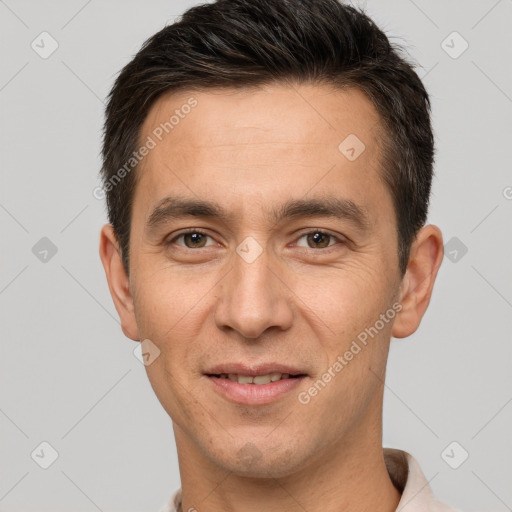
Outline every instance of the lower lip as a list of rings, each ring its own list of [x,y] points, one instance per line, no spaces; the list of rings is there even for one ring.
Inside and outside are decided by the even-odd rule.
[[[243,384],[227,379],[205,375],[213,385],[215,390],[223,396],[236,403],[244,405],[260,405],[272,403],[298,387],[306,376],[285,379],[260,385],[252,384]]]

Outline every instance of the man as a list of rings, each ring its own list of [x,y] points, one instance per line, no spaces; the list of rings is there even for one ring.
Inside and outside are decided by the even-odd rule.
[[[106,115],[102,169],[110,222],[101,231],[100,253],[111,293],[126,337],[142,342],[148,377],[159,400],[173,421],[181,481],[164,511],[396,511],[451,510],[435,500],[417,462],[407,453],[382,448],[382,406],[385,370],[391,336],[405,338],[416,331],[428,306],[443,253],[442,233],[436,226],[426,225],[434,152],[429,97],[414,70],[365,13],[332,0],[222,0],[188,10],[181,19],[153,36],[119,75],[110,94]]]

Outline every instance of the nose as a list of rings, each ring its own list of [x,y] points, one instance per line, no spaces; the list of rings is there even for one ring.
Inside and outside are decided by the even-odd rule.
[[[270,260],[265,250],[255,261],[249,263],[237,254],[234,259],[234,267],[222,284],[215,311],[215,321],[218,328],[222,330],[233,330],[239,333],[242,337],[254,339],[259,337],[268,330],[273,328],[284,331],[291,327],[293,320],[293,310],[291,306],[291,298],[293,294],[279,274],[279,270]]]

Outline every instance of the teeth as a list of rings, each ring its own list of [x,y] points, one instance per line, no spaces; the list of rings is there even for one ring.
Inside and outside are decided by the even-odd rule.
[[[220,378],[224,379],[228,379],[232,381],[237,382],[241,384],[253,384],[260,385],[267,384],[271,382],[275,382],[282,379],[286,379],[290,377],[290,374],[273,373],[265,375],[260,375],[255,377],[244,375],[233,374],[221,374]]]
[[[257,376],[253,378],[253,383],[258,385],[263,384],[267,384],[271,382],[271,376],[269,375],[264,375],[260,376]]]

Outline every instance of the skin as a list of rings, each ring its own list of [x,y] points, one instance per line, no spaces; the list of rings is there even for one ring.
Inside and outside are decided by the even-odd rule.
[[[258,89],[222,90],[168,94],[156,101],[141,129],[141,141],[193,95],[199,103],[140,163],[133,205],[129,278],[123,269],[119,247],[111,225],[103,226],[99,251],[124,334],[132,340],[150,339],[160,350],[160,356],[145,369],[155,393],[172,420],[177,445],[183,497],[183,510],[301,511],[395,510],[400,498],[387,473],[382,452],[382,415],[383,381],[391,336],[402,338],[415,333],[428,306],[443,253],[442,233],[431,224],[421,228],[412,246],[406,275],[399,275],[396,221],[391,196],[380,176],[380,121],[372,104],[359,89],[337,90],[327,86],[271,84]],[[203,373],[210,365],[228,362],[276,361],[294,365],[308,375],[298,389],[269,405],[245,406],[235,404],[215,392]],[[369,223],[364,231],[346,219],[326,216],[302,217],[271,223],[264,212],[291,199],[320,198],[328,196],[350,199],[367,212]],[[155,205],[168,194],[219,202],[232,216],[226,221],[202,217],[175,218],[151,232],[145,225]],[[398,302],[402,310],[307,404],[299,403],[296,393],[306,390],[348,349],[357,335]],[[367,148],[352,162],[337,147],[350,134],[356,134]],[[250,235],[264,250],[254,262],[248,264],[235,250]],[[186,228],[199,228],[208,235],[202,238],[177,237]],[[319,228],[334,236],[318,241],[306,236]]]

